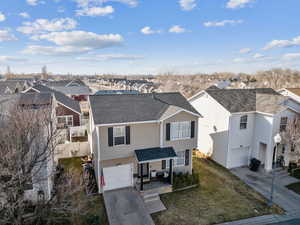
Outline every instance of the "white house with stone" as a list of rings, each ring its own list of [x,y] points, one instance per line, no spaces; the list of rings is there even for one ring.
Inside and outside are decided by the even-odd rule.
[[[266,171],[272,170],[272,166],[289,146],[281,144],[276,150],[274,140],[275,135],[285,130],[288,120],[293,119],[296,114],[300,112],[300,104],[288,97],[282,95],[269,88],[255,89],[219,89],[215,88],[209,88],[198,93],[189,99],[191,105],[204,117],[200,117],[198,123],[199,125],[198,150],[206,154],[211,155],[212,159],[227,168],[231,168],[245,166],[249,164],[251,158],[256,158],[260,160]],[[290,158],[284,154],[284,163],[288,165]]]

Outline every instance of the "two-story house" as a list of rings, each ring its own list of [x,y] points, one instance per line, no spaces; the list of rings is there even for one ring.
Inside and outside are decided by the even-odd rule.
[[[134,186],[141,191],[157,184],[167,184],[172,188],[172,178],[173,172],[185,172],[192,173],[192,150],[197,147],[198,124],[197,122],[200,115],[180,93],[154,93],[152,94],[133,94],[111,95],[95,95],[89,97],[90,107],[90,138],[91,148],[95,170],[99,188],[99,192],[130,186]]]
[[[273,166],[277,161],[280,155],[283,155],[284,151],[292,147],[281,144],[278,148],[275,148],[274,137],[277,134],[285,130],[289,120],[293,119],[295,115],[300,112],[300,105],[295,101],[276,92],[272,89],[268,88],[256,89],[220,89],[213,87],[200,92],[189,99],[190,102],[204,118],[199,118],[199,134],[201,134],[201,141],[198,141],[198,150],[208,155],[211,155],[212,159],[227,168],[233,168],[248,165],[251,158],[256,158],[260,160],[266,171],[272,170]],[[286,165],[290,162],[287,156],[284,160]]]

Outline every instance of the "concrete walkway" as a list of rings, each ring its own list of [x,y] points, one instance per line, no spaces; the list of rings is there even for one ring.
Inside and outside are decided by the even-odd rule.
[[[286,211],[291,212],[300,210],[300,196],[294,192],[286,188],[285,186],[292,183],[299,182],[300,180],[296,179],[297,178],[290,177],[286,171],[277,171],[275,177],[274,193],[273,197],[274,203],[278,205]],[[241,168],[235,168],[230,171],[237,176],[247,184],[258,192],[260,193],[268,199],[270,198],[271,185],[272,181],[272,175],[263,171],[255,172],[250,171],[246,166]]]
[[[110,225],[155,225],[140,195],[137,191],[132,188],[122,188],[124,189],[119,189],[111,191],[105,191],[103,195],[106,209]]]

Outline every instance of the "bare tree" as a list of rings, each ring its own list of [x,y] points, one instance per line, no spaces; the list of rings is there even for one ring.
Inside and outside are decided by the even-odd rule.
[[[0,136],[0,203],[2,203],[2,207],[0,207],[0,224],[9,225],[28,225],[51,224],[55,221],[59,221],[63,224],[75,214],[79,215],[80,203],[73,201],[73,194],[78,192],[81,187],[81,183],[80,179],[74,179],[73,173],[59,173],[59,171],[46,172],[53,168],[52,161],[53,154],[59,139],[59,132],[55,128],[51,106],[47,106],[22,107],[16,106],[11,109],[11,113],[0,117],[0,125],[1,129]],[[27,196],[28,192],[28,186],[33,187],[38,193],[38,198],[31,204]]]
[[[289,161],[292,161],[297,162],[300,158],[300,115],[296,116],[291,120],[289,120],[286,128],[284,132],[282,132],[283,139],[283,143],[287,145],[289,146],[285,152],[287,155],[289,159]]]

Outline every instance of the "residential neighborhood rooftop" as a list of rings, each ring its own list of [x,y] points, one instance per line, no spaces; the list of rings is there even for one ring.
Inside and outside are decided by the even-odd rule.
[[[257,111],[267,113],[274,113],[284,109],[284,106],[280,104],[287,98],[284,96],[278,93],[274,90],[270,88],[258,88],[256,89],[206,89],[206,92],[217,101],[225,108],[231,113],[244,112],[248,112]]]
[[[140,94],[133,94],[111,95],[98,95],[90,96],[90,101],[94,122],[96,124],[101,124],[120,123],[129,122],[152,121],[161,119],[162,116],[165,116],[165,112],[171,107],[172,108],[176,107],[178,109],[187,111],[195,114],[200,116],[199,114],[190,104],[180,93],[175,92],[173,93],[162,93]]]

